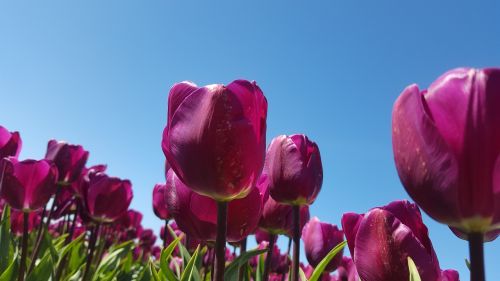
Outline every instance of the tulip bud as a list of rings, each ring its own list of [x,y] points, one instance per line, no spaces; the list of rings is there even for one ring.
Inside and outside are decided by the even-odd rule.
[[[333,248],[343,241],[344,234],[342,230],[339,230],[336,225],[320,222],[317,217],[313,217],[302,229],[302,239],[304,242],[305,251],[307,259],[312,266],[316,267]],[[343,250],[337,254],[326,267],[324,271],[330,272],[334,271],[338,267],[342,260],[342,256]]]
[[[194,238],[205,241],[214,241],[216,237],[216,228],[217,214],[216,201],[208,197],[196,193],[183,184],[173,171],[169,170],[166,184],[167,184],[166,200],[169,212],[170,212],[181,230]],[[229,202],[228,207],[227,232],[227,242],[238,242],[250,234],[256,229],[261,213],[262,203],[261,194],[255,186],[246,197]]]
[[[304,135],[296,135],[288,136],[282,135],[273,139],[267,151],[265,168],[269,178],[270,190],[271,197],[278,202],[293,205],[309,205],[313,203],[321,189],[323,178],[322,164],[318,146]]]
[[[210,85],[203,87],[197,87],[194,83],[184,82],[174,85],[170,91],[168,105],[168,122],[163,134],[162,147],[169,164],[182,181],[191,189],[198,193],[220,201],[228,201],[246,196],[254,186],[261,172],[264,163],[266,135],[267,102],[262,92],[255,82],[251,82],[244,80],[236,80],[226,86],[222,85]]]
[[[22,145],[22,141],[18,132],[10,132],[5,128],[1,126],[0,127],[0,160],[5,157],[12,156],[17,158],[21,149]]]
[[[9,157],[0,160],[0,171],[3,171],[0,189],[0,196],[14,209],[20,210],[27,212],[40,209],[47,203],[56,190],[57,169],[55,165],[45,160],[29,160],[19,161],[13,157]]]
[[[409,194],[422,209],[434,219],[450,226],[459,237],[466,237],[471,233],[483,234],[485,241],[494,240],[498,235],[498,226],[500,222],[500,197],[498,193],[500,185],[498,180],[500,151],[500,68],[482,69],[461,68],[452,70],[444,74],[426,90],[420,91],[417,85],[411,85],[406,88],[394,104],[392,121],[393,131],[392,137],[395,162],[402,183]]]
[[[110,223],[121,217],[127,210],[131,202],[133,196],[131,182],[128,180],[122,180],[118,178],[109,176],[103,173],[99,173],[95,174],[90,174],[88,188],[84,190],[84,196],[83,200],[89,216],[94,220],[101,223]]]
[[[168,220],[172,218],[168,211],[165,199],[165,194],[167,186],[164,184],[157,184],[154,186],[153,193],[153,210],[156,216],[161,219],[164,220]]]

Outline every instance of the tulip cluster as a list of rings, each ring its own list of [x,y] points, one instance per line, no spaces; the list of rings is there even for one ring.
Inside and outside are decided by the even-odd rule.
[[[190,81],[174,84],[169,93],[167,119],[161,144],[165,157],[165,182],[156,184],[152,192],[152,211],[162,222],[158,232],[142,225],[143,214],[129,208],[133,195],[131,181],[106,174],[107,165],[88,165],[89,153],[82,146],[54,140],[49,140],[45,158],[20,160],[21,134],[0,127],[0,243],[0,268],[0,279],[17,280],[173,280],[247,280],[338,281],[398,281],[402,280],[459,281],[458,272],[441,268],[419,208],[434,219],[449,226],[455,235],[470,242],[471,281],[484,281],[483,241],[493,241],[500,233],[499,169],[500,137],[500,69],[456,69],[445,74],[423,92],[414,84],[405,89],[393,107],[393,144],[396,167],[402,183],[415,203],[401,200],[370,209],[365,213],[346,212],[341,219],[341,228],[309,214],[322,188],[323,170],[319,146],[303,134],[281,135],[274,138],[266,150],[267,100],[256,82],[236,80],[227,85],[218,84],[199,87]],[[250,235],[256,236],[257,248],[247,250],[247,242]],[[288,239],[288,249],[279,249],[277,239]],[[307,264],[299,260],[302,242]],[[343,255],[347,244],[350,256]]]

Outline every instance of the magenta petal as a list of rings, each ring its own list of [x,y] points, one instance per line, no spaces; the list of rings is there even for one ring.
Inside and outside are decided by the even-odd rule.
[[[455,222],[460,215],[458,211],[457,200],[457,193],[458,167],[456,159],[440,135],[432,120],[426,113],[424,100],[416,85],[412,85],[405,89],[394,105],[393,116],[393,146],[395,161],[399,176],[408,193],[431,217],[442,222]]]
[[[441,272],[441,276],[439,280],[440,281],[460,281],[459,277],[459,273],[455,270],[445,270]]]
[[[154,212],[157,217],[163,220],[167,220],[171,218],[170,214],[168,212],[167,206],[165,200],[165,194],[167,186],[164,184],[156,184],[153,189],[153,193],[152,197],[153,199],[153,210]]]
[[[220,85],[210,85],[196,90],[185,99],[175,112],[168,127],[168,149],[167,157],[169,162],[182,181],[195,191],[218,200],[229,200],[246,195],[254,184],[260,174],[263,163],[264,148],[261,144],[261,135],[255,135],[255,124],[252,123],[253,119],[247,119],[245,110],[254,104],[242,104],[241,97],[246,93],[234,93]]]
[[[345,213],[342,217],[342,218],[341,222],[344,233],[346,237],[347,243],[352,257],[354,257],[355,251],[356,236],[358,232],[359,226],[364,216],[363,214],[358,214],[354,213],[350,212],[352,213]]]
[[[395,281],[406,280],[409,275],[407,264],[407,257],[410,256],[416,265],[422,280],[436,280],[440,273],[439,266],[436,261],[430,258],[428,251],[418,240],[413,234],[412,230],[400,222],[397,218],[387,211],[380,209],[373,209],[365,216],[360,225],[356,238],[355,255],[354,259],[359,275],[362,280],[380,281]]]
[[[1,126],[0,127],[0,159],[10,156],[16,157],[19,155],[22,145],[22,141],[18,132],[10,132],[5,128]]]
[[[316,267],[333,248],[343,241],[344,234],[336,225],[320,222],[317,217],[313,217],[302,229],[302,239],[304,242],[304,247],[307,259],[312,266]],[[336,269],[342,261],[342,256],[343,250],[338,254],[337,254],[327,266],[325,271],[330,272]]]

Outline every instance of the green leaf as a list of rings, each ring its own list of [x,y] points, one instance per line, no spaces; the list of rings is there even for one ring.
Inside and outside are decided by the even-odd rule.
[[[169,281],[178,281],[178,279],[173,273],[170,269],[169,266],[167,259],[169,258],[180,240],[179,236],[178,238],[175,239],[165,248],[163,250],[160,257],[160,269],[162,273],[167,279]]]
[[[58,254],[59,258],[57,262],[57,266],[58,268],[64,256],[66,255],[75,247],[83,241],[84,234],[81,234],[80,236],[73,240],[65,246],[60,249]]]
[[[198,256],[198,254],[200,246],[198,244],[198,246],[187,264],[181,276],[181,281],[190,281],[193,274],[194,265]]]
[[[183,259],[184,264],[187,264],[191,258],[191,256],[188,251],[182,243],[178,243],[178,246],[181,256]],[[200,262],[196,262],[196,267],[198,269],[193,271],[193,276],[194,281],[201,281],[201,277],[199,274],[199,266]],[[179,238],[182,239],[182,235],[178,237],[170,226],[171,225],[167,225],[167,227],[171,236],[175,239]],[[199,256],[200,261],[201,260],[201,256]]]
[[[318,281],[323,273],[326,267],[335,256],[341,251],[342,251],[345,246],[347,242],[343,241],[333,248],[323,259],[316,267],[311,276],[309,280],[310,281]]]
[[[154,281],[162,281],[152,261],[150,259],[149,264],[149,268]]]
[[[308,281],[308,280],[304,272],[300,266],[299,268],[299,276],[300,280],[304,281]]]
[[[256,270],[256,281],[261,281],[263,277],[263,273],[265,265],[264,254],[260,254],[259,257]]]
[[[412,257],[408,256],[408,262],[409,276],[409,280],[412,281],[421,281],[421,279],[418,272],[417,268],[414,262],[411,258]]]
[[[18,275],[18,269],[19,265],[17,261],[18,257],[17,253],[15,253],[13,258],[11,262],[4,272],[0,275],[0,281],[14,281],[17,279]]]
[[[267,252],[267,249],[253,249],[255,250],[251,250],[244,253],[238,257],[226,268],[224,276],[225,281],[229,281],[236,280],[238,279],[239,269],[242,266],[247,263],[249,259],[253,257],[264,253]]]
[[[470,262],[466,257],[465,259],[465,263],[467,267],[469,270],[470,272],[471,266]]]
[[[10,230],[11,226],[10,225],[10,207],[6,204],[3,210],[0,225],[0,274],[6,270],[7,266],[11,264],[11,259],[12,257],[11,253],[12,241]]]
[[[51,256],[48,254],[46,254],[35,267],[31,273],[27,276],[26,281],[46,281],[50,278],[54,268],[53,266],[53,262]]]
[[[124,258],[125,258],[130,251],[134,241],[129,241],[119,245],[115,247],[110,248],[109,253],[103,260],[100,264],[94,275],[93,280],[103,280],[104,278],[108,278],[117,274],[119,262]]]

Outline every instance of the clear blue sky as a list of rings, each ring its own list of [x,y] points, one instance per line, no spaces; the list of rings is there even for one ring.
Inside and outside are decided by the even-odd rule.
[[[253,79],[259,83],[269,101],[268,140],[279,134],[305,133],[320,145],[325,172],[323,189],[311,212],[322,220],[339,224],[341,215],[347,211],[363,212],[396,199],[408,198],[398,179],[393,162],[391,144],[391,111],[394,100],[405,86],[416,81],[423,89],[445,70],[460,66],[500,66],[500,5],[498,1],[411,1],[317,1],[162,1],[4,1],[0,2],[0,123],[10,129],[20,131],[24,142],[21,158],[43,158],[48,139],[54,138],[84,145],[91,153],[90,163],[108,163],[110,174],[132,179],[135,196],[131,207],[144,211],[144,225],[158,229],[161,223],[151,212],[151,192],[154,184],[163,180],[163,155],[159,146],[166,117],[166,99],[170,86],[177,81],[191,80],[199,84],[227,83],[237,78]],[[446,227],[424,216],[442,267],[459,269],[463,280],[469,279],[464,262],[468,250],[466,242],[454,237]],[[486,245],[487,274],[490,280],[500,280],[500,240]]]

